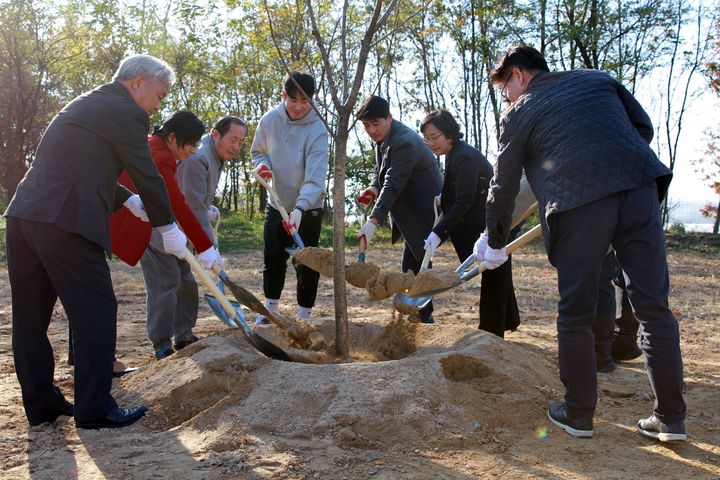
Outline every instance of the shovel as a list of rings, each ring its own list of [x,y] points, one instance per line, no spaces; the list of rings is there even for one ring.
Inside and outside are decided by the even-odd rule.
[[[241,326],[234,321],[235,316],[231,317],[225,310],[218,299],[214,295],[205,293],[204,297],[210,308],[222,322],[233,328],[238,328]],[[231,300],[229,300],[234,309],[236,316],[241,318],[245,321],[247,321],[246,317],[239,303]],[[224,285],[220,279],[216,285],[222,295],[225,295]]]
[[[409,293],[413,297],[430,297],[454,288],[466,282],[475,277],[487,269],[487,265],[484,261],[471,269],[466,270],[476,259],[474,253],[460,265],[454,272],[460,273],[459,277],[450,285],[439,288]],[[530,230],[506,246],[506,253],[509,255],[531,241],[541,236],[541,225],[538,224]]]
[[[409,297],[408,292],[403,292],[396,294],[393,298],[393,305],[395,309],[402,313],[413,312],[417,312],[428,304],[433,299],[430,297]],[[440,210],[440,202],[441,198],[438,194],[433,200],[434,218],[433,229],[437,225],[442,217]],[[432,259],[433,255],[432,249],[426,248],[419,272],[427,270],[429,264]]]
[[[186,249],[184,254],[184,258],[189,264],[195,275],[200,278],[201,282],[214,294],[215,298],[234,322],[236,327],[240,327],[247,341],[262,353],[271,358],[290,362],[290,358],[284,350],[265,339],[253,331],[245,321],[243,317],[238,316],[236,310],[227,298],[218,288],[194,257],[190,251]]]
[[[251,310],[264,316],[279,328],[300,343],[305,345],[309,348],[315,350],[323,348],[327,346],[323,337],[306,324],[299,322],[289,325],[285,324],[274,314],[269,311],[259,299],[249,291],[229,279],[225,271],[221,269],[219,265],[215,264],[213,270],[230,290],[238,302],[247,307]]]
[[[290,224],[289,216],[278,195],[273,186],[260,176],[257,172],[253,171],[253,175],[258,182],[268,191],[268,193],[275,204],[282,218],[289,227],[291,235],[293,238],[297,247],[293,249],[291,247],[285,250],[292,255],[300,249],[304,248],[304,244],[295,226]]]

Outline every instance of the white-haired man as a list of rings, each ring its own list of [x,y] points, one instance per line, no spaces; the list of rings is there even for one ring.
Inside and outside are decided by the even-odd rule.
[[[53,421],[62,415],[74,415],[77,427],[94,429],[129,425],[144,415],[146,407],[119,408],[110,393],[115,348],[117,307],[105,254],[110,251],[109,216],[124,204],[136,215],[149,221],[162,232],[166,251],[182,257],[187,239],[176,224],[164,184],[153,163],[148,148],[149,114],[158,109],[175,77],[172,68],[157,58],[146,55],[133,55],[122,61],[111,83],[101,86],[74,99],[52,121],[43,135],[32,164],[20,184],[7,210],[7,257],[13,308],[13,349],[16,372],[21,388],[26,415],[31,426]],[[62,302],[72,330],[75,360],[75,405],[70,404],[53,382],[55,358],[46,333],[57,298]],[[139,192],[136,196],[116,182],[123,169],[128,171]]]

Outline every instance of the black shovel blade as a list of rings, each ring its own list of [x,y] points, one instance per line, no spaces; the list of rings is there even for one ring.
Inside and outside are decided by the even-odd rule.
[[[270,358],[283,361],[291,361],[289,355],[284,350],[253,331],[247,332],[243,329],[246,339],[262,353]]]
[[[224,284],[228,287],[237,301],[251,310],[264,316],[268,317],[272,316],[262,302],[249,291],[230,280],[227,276],[224,271],[221,271],[220,275],[219,275]]]
[[[291,361],[289,355],[281,348],[261,336],[250,328],[246,321],[242,318],[235,318],[238,321],[246,337],[257,349],[267,356],[274,359],[285,361]],[[236,284],[229,279],[223,270],[219,275],[222,281],[230,290],[238,302],[246,306],[255,312],[269,317],[271,315],[265,307],[252,293]]]

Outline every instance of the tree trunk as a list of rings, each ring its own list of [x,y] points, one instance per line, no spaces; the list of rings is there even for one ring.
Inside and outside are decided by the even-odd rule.
[[[717,207],[715,218],[715,220],[712,233],[714,234],[718,234],[720,230],[720,202],[719,200]]]
[[[345,270],[345,172],[347,160],[347,146],[349,118],[349,112],[343,110],[340,114],[337,131],[335,156],[333,198],[333,239],[334,261],[333,265],[334,279],[333,288],[334,292],[335,322],[336,327],[335,336],[337,356],[345,359],[349,353],[347,304]]]

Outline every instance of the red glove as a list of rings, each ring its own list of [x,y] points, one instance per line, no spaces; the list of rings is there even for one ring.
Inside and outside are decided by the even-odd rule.
[[[292,236],[292,227],[296,227],[295,226],[294,224],[291,224],[284,220],[281,221],[281,222],[284,229],[288,236]]]
[[[262,163],[255,170],[261,177],[264,180],[269,182],[273,177],[273,173],[272,171],[266,164]]]
[[[374,187],[367,187],[361,194],[356,197],[357,202],[363,205],[367,206],[371,204],[373,200],[377,197],[378,193]]]

